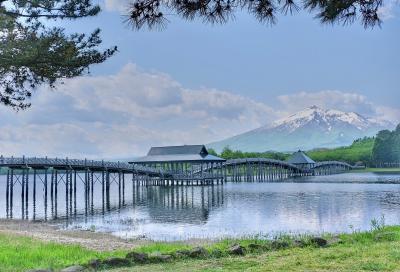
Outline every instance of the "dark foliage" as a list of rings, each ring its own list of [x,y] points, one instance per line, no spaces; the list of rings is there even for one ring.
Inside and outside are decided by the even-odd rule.
[[[365,137],[363,138],[357,139],[349,146],[333,148],[334,149],[319,149],[308,151],[307,153],[313,160],[318,161],[343,161],[348,163],[353,164],[359,163],[365,165],[371,165],[372,150],[375,142],[375,138],[369,137]]]
[[[364,27],[373,27],[381,24],[381,19],[379,18],[378,9],[383,6],[383,0],[305,0],[301,1],[289,0],[136,0],[130,5],[129,14],[129,21],[134,28],[139,29],[145,26],[152,28],[161,28],[165,26],[168,21],[167,14],[176,14],[184,19],[191,20],[199,18],[206,22],[213,24],[218,23],[224,23],[235,17],[236,12],[243,10],[251,14],[261,23],[274,24],[278,14],[291,14],[302,9],[315,14],[315,17],[323,23],[332,23],[350,24],[359,19]]]
[[[221,154],[217,154],[217,152],[216,151],[212,149],[208,149],[209,154],[219,156],[225,159],[231,159],[250,158],[263,158],[281,160],[286,160],[290,155],[285,153],[277,152],[245,152],[237,150],[233,150],[228,147],[226,147],[222,150]]]
[[[47,0],[35,1],[21,0],[8,1],[0,0],[0,103],[12,107],[17,110],[26,108],[30,106],[29,99],[36,88],[41,85],[47,85],[54,89],[57,80],[79,76],[89,71],[89,66],[93,64],[102,63],[116,52],[116,47],[100,51],[98,48],[102,42],[100,38],[98,29],[89,35],[79,34],[65,35],[64,29],[56,27],[50,28],[46,26],[46,20],[69,19],[75,19],[97,15],[100,10],[99,6],[93,4],[88,0],[81,1],[73,0]]]
[[[384,130],[379,132],[376,137],[375,143],[373,149],[373,161],[376,163],[400,163],[400,123],[394,131]]]

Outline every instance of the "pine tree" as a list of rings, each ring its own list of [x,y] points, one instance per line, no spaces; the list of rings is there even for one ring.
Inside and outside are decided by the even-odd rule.
[[[101,51],[97,49],[102,42],[99,28],[88,35],[80,33],[66,35],[64,29],[59,27],[47,27],[46,20],[73,20],[97,15],[100,11],[100,6],[92,4],[90,0],[79,1],[73,0],[58,0],[24,1],[14,0],[10,1],[0,0],[0,104],[12,107],[17,110],[26,108],[30,106],[29,99],[36,88],[41,85],[47,85],[54,89],[56,82],[62,79],[76,77],[88,72],[89,67],[93,64],[102,63],[116,52],[116,47]]]
[[[376,137],[373,149],[373,158],[374,162],[378,163],[382,163],[389,162],[390,160],[391,155],[390,148],[391,132],[388,130],[383,130],[379,132],[378,133]]]
[[[244,11],[249,13],[262,23],[271,24],[276,24],[278,14],[292,14],[302,9],[317,14],[314,16],[323,23],[331,23],[350,24],[359,19],[365,28],[382,24],[379,15],[379,10],[384,4],[384,0],[372,0],[368,1],[362,0],[306,0],[302,1],[290,0],[190,0],[136,0],[130,4],[129,21],[134,28],[139,29],[145,26],[150,28],[159,27],[164,27],[168,22],[167,14],[174,14],[188,20],[193,20],[199,18],[206,22],[213,24],[218,23],[225,23],[234,18],[237,12]]]
[[[398,163],[400,163],[400,123],[393,132],[392,139],[392,156],[393,162]]]
[[[394,131],[384,130],[379,132],[376,137],[374,145],[372,154],[374,162],[379,163],[400,163],[400,123]]]

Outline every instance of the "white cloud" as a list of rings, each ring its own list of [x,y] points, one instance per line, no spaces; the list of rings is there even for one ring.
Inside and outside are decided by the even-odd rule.
[[[378,119],[391,121],[394,124],[399,124],[400,122],[400,108],[394,108],[383,106],[377,106],[376,109],[376,114],[375,118]]]
[[[212,89],[193,90],[185,88],[169,76],[163,73],[142,71],[133,64],[128,64],[115,75],[76,78],[67,81],[55,91],[41,90],[34,96],[32,108],[23,112],[15,113],[5,108],[0,108],[2,134],[0,138],[0,150],[6,155],[38,155],[81,157],[85,155],[91,157],[127,157],[144,154],[151,145],[206,143],[216,140],[260,126],[275,119],[276,115],[271,107],[242,96],[223,91]]]
[[[301,92],[289,95],[284,95],[278,96],[278,100],[282,105],[284,110],[288,113],[293,113],[297,111],[313,105],[328,109],[335,109],[345,111],[350,111],[358,113],[367,117],[372,117],[378,119],[390,121],[396,123],[398,123],[400,119],[400,110],[388,107],[377,105],[370,101],[369,101],[367,97],[354,92],[345,92],[334,90],[324,90],[326,91],[312,92]]]
[[[400,120],[400,110],[372,103],[365,96],[355,93],[335,91],[303,92],[278,97],[279,102],[273,107],[241,95],[219,90],[207,88],[196,90],[186,88],[165,73],[143,71],[133,64],[127,64],[117,74],[104,76],[88,76],[68,80],[55,91],[41,90],[35,94],[30,109],[16,113],[5,107],[0,107],[0,150],[3,155],[66,156],[73,158],[126,158],[144,154],[152,145],[199,144],[220,140],[258,127],[314,104],[323,107],[355,112],[381,119]]]
[[[132,2],[132,0],[104,0],[104,5],[106,10],[111,11],[116,11],[124,13],[126,13],[127,9]]]
[[[384,20],[384,21],[395,17],[396,11],[396,7],[397,9],[400,4],[400,1],[398,0],[386,0],[385,2],[384,0],[384,5],[378,10],[378,14],[381,19]]]

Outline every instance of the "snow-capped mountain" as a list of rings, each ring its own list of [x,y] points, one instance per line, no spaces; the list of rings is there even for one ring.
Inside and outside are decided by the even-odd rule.
[[[380,130],[395,127],[390,122],[380,121],[362,116],[354,112],[346,112],[335,110],[328,110],[320,108],[316,106],[312,106],[283,119],[276,121],[272,125],[259,128],[227,139],[222,141],[213,143],[208,145],[210,147],[220,151],[226,146],[236,150],[261,152],[269,150],[280,151],[294,151],[299,149],[306,150],[317,148],[328,148],[347,145],[351,144],[355,139],[366,136],[373,136]]]

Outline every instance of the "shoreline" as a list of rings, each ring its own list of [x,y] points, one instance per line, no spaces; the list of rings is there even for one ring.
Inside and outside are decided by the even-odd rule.
[[[124,239],[107,233],[95,232],[84,230],[65,230],[58,228],[58,227],[48,223],[39,221],[31,221],[8,219],[0,219],[0,234],[7,234],[38,239],[38,240],[58,243],[63,244],[72,244],[79,245],[87,249],[99,251],[110,251],[120,249],[130,249],[151,243],[151,241],[145,240]]]
[[[189,266],[191,271],[224,271],[228,272],[249,270],[256,271],[400,271],[400,226],[385,226],[383,222],[372,222],[370,230],[365,232],[355,231],[349,234],[343,233],[335,235],[330,233],[326,233],[320,236],[301,234],[295,236],[285,235],[274,237],[270,240],[264,240],[254,237],[220,240],[206,243],[202,246],[187,243],[155,242],[140,245],[133,242],[129,243],[125,242],[115,247],[107,247],[108,251],[84,248],[89,245],[76,239],[57,241],[45,239],[42,232],[46,232],[47,237],[52,236],[53,228],[42,223],[9,222],[11,220],[0,220],[0,271],[20,272],[25,271],[57,271],[69,267],[77,267],[81,269],[72,271],[108,271],[119,272],[148,271],[188,271]],[[61,234],[65,237],[83,237],[81,232],[72,231],[69,235]],[[106,235],[102,235],[100,242],[105,243],[111,239]],[[99,234],[89,233],[90,239],[98,240]],[[111,238],[115,241],[120,239]]]
[[[362,173],[391,173],[400,174],[400,168],[367,168],[363,169],[358,169],[352,170],[349,172]]]
[[[37,239],[46,242],[51,242],[69,245],[78,245],[89,250],[93,250],[101,252],[119,250],[131,250],[140,247],[149,245],[162,243],[171,244],[182,244],[182,243],[193,246],[206,245],[211,244],[219,239],[197,238],[191,238],[179,241],[157,241],[149,239],[123,238],[109,233],[80,229],[63,229],[50,223],[42,221],[35,221],[12,219],[0,219],[0,234],[12,235]]]

